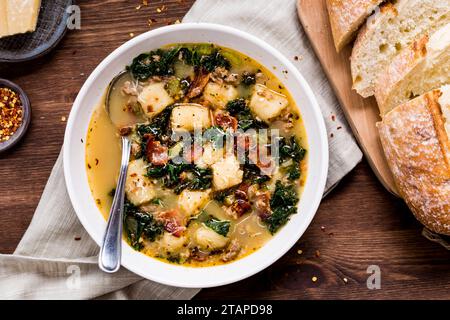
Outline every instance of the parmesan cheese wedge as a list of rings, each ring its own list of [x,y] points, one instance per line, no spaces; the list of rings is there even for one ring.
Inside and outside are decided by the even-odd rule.
[[[35,31],[40,10],[41,0],[2,0],[0,3],[0,38],[3,37]]]

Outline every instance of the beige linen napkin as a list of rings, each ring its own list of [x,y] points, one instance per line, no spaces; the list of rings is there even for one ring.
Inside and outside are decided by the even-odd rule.
[[[112,275],[101,272],[97,266],[98,247],[88,235],[78,220],[70,202],[64,182],[62,159],[60,155],[53,169],[31,223],[27,231],[13,255],[0,255],[0,299],[90,299],[94,298],[109,299],[191,299],[199,290],[178,288],[161,285],[141,278],[123,268],[117,273]],[[333,186],[361,160],[362,155],[349,131],[333,93],[296,17],[295,0],[248,1],[236,0],[198,0],[183,21],[188,22],[211,22],[229,25],[256,35],[273,45],[293,61],[310,84],[319,102],[329,133],[334,133],[334,137],[330,139],[330,166],[327,184],[327,191]],[[294,59],[294,55],[300,57],[298,61]]]

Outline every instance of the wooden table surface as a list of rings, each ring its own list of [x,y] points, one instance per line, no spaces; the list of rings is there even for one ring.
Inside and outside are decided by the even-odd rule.
[[[249,279],[230,285],[201,291],[196,299],[316,299],[320,298],[335,299],[404,299],[421,298],[450,299],[450,253],[438,244],[430,242],[421,235],[422,228],[403,203],[386,192],[376,179],[364,160],[340,184],[323,202],[311,226],[294,248],[275,264]],[[73,102],[82,84],[98,63],[114,49],[135,35],[156,27],[164,26],[182,18],[192,4],[193,0],[148,1],[149,5],[136,9],[142,0],[83,0],[77,2],[81,7],[81,30],[70,31],[54,51],[46,56],[34,61],[17,65],[0,65],[0,77],[15,81],[29,94],[33,110],[32,125],[23,142],[8,153],[0,155],[0,253],[12,253],[27,228],[53,165],[61,149],[66,124],[63,120],[68,116]],[[378,265],[381,271],[381,289],[370,290],[365,283],[368,277],[367,268],[371,265]],[[318,277],[314,283],[312,277]]]

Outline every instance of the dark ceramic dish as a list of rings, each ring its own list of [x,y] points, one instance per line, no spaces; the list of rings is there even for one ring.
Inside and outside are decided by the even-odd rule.
[[[22,122],[21,126],[18,129],[10,138],[10,139],[4,142],[0,142],[0,153],[1,153],[11,148],[15,145],[22,139],[26,132],[30,124],[31,118],[31,106],[28,97],[25,93],[19,86],[12,82],[4,79],[0,79],[0,87],[5,87],[10,89],[14,91],[19,94],[22,104],[23,113]]]
[[[10,36],[0,39],[0,62],[16,62],[27,61],[41,56],[47,53],[54,48],[65,35],[67,24],[70,14],[66,9],[75,2],[71,0],[42,0],[37,26],[34,32]]]

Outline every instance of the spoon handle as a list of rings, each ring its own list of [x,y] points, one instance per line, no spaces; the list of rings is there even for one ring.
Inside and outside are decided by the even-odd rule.
[[[99,256],[99,266],[102,271],[109,273],[113,273],[119,270],[121,259],[121,252],[123,220],[123,213],[125,193],[125,187],[126,177],[131,148],[131,141],[126,137],[122,137],[122,158],[120,172],[117,186],[110,212],[104,237]]]

